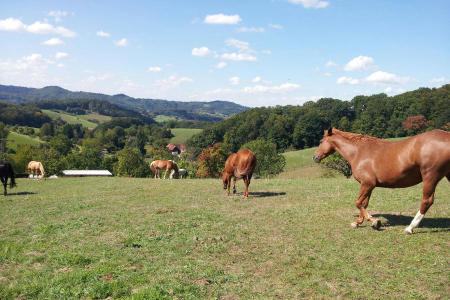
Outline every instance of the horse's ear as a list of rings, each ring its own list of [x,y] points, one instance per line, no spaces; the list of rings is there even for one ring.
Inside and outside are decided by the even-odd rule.
[[[333,134],[332,130],[334,129],[331,127],[327,130],[327,135],[330,136]]]

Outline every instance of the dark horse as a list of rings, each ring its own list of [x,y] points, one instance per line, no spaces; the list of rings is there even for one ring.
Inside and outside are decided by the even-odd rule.
[[[7,183],[9,177],[10,179],[10,188],[12,188],[16,186],[14,174],[13,169],[10,163],[6,162],[7,161],[0,160],[0,179],[3,184],[4,188],[4,194],[6,197],[7,193]]]
[[[241,149],[236,153],[232,153],[227,159],[225,164],[225,168],[222,175],[224,189],[228,189],[227,194],[228,196],[230,193],[231,179],[234,175],[233,188],[233,193],[236,193],[236,187],[235,187],[237,179],[243,179],[245,183],[245,190],[244,197],[248,198],[248,187],[251,181],[252,175],[257,163],[256,158],[253,152],[247,149]]]
[[[372,191],[376,187],[401,188],[413,186],[423,181],[423,194],[420,209],[411,223],[404,231],[405,234],[412,234],[414,228],[418,226],[429,208],[433,203],[436,184],[445,176],[450,182],[450,133],[440,130],[434,130],[400,141],[392,142],[368,136],[341,131],[334,128],[326,130],[319,146],[313,157],[314,162],[319,162],[324,158],[336,151],[342,155],[351,165],[354,177],[360,184],[360,190],[356,205],[360,212],[359,218],[351,225],[357,227],[366,219],[372,222],[372,226],[378,229],[381,225],[380,221],[374,218],[366,211]]]

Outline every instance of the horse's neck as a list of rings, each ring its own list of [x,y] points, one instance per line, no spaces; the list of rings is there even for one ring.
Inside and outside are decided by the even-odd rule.
[[[334,140],[335,150],[346,160],[352,165],[353,160],[354,160],[358,153],[360,145],[353,143],[347,139],[341,136],[337,135]]]

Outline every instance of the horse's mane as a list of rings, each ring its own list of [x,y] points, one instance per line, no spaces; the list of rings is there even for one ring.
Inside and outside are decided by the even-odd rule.
[[[357,143],[374,142],[380,143],[389,142],[385,140],[367,135],[360,134],[342,131],[341,131],[337,129],[333,128],[333,134],[337,134],[345,138],[353,143]]]

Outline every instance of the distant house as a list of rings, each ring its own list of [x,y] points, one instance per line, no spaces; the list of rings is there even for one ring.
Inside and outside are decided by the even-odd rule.
[[[174,155],[179,155],[187,150],[185,145],[181,145],[169,144],[165,147]]]

